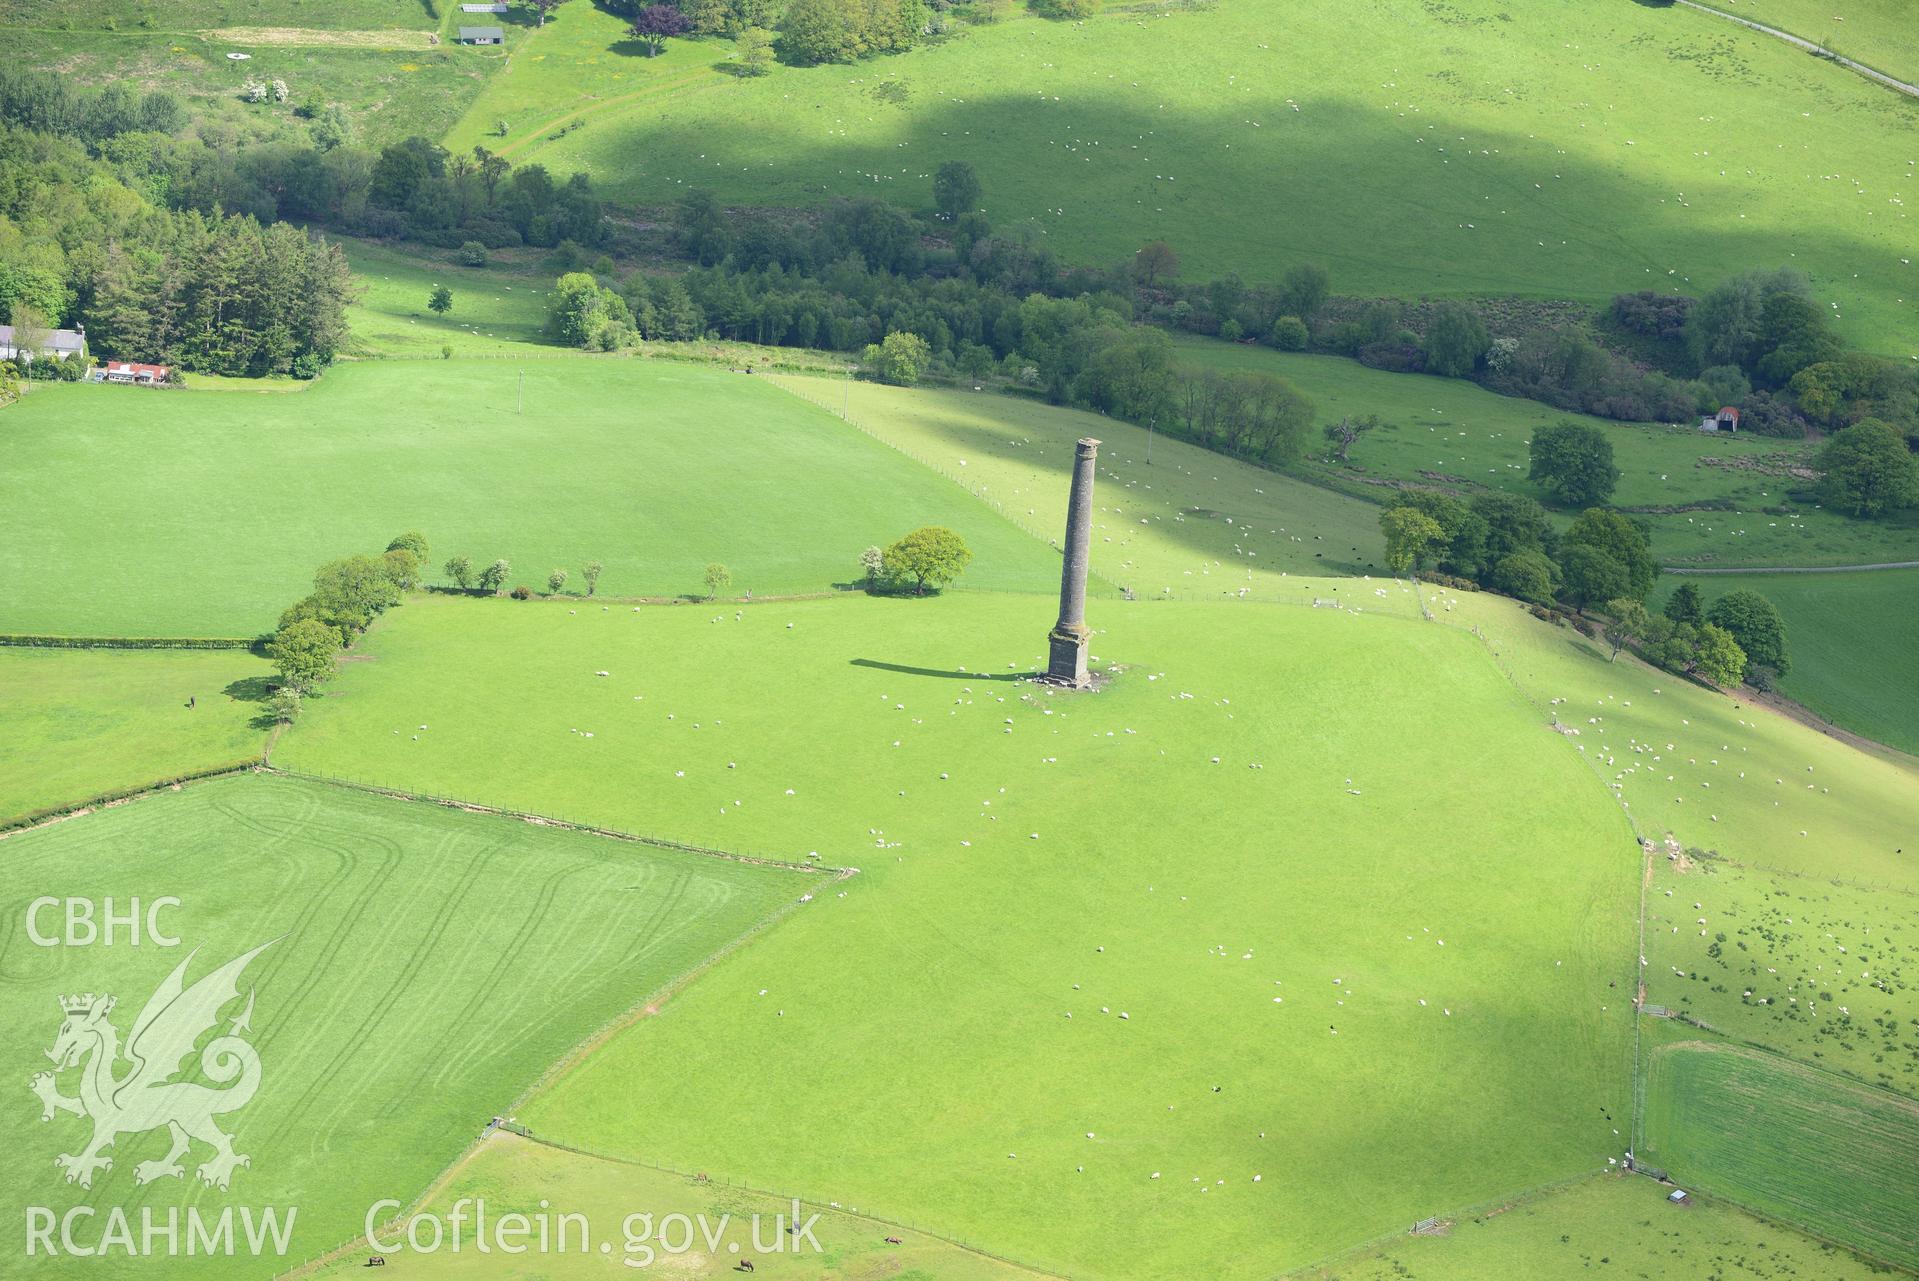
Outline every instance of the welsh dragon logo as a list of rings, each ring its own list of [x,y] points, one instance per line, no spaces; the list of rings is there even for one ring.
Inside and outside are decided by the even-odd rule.
[[[239,996],[238,976],[271,941],[236,958],[187,987],[183,980],[193,953],[180,963],[147,1001],[122,1047],[110,1016],[116,1004],[113,996],[88,994],[60,998],[64,1019],[48,1056],[55,1070],[36,1074],[30,1087],[41,1101],[43,1122],[64,1111],[93,1121],[93,1137],[79,1153],[55,1157],[67,1181],[89,1189],[96,1171],[112,1169],[112,1159],[101,1153],[120,1137],[167,1127],[172,1145],[163,1159],[140,1162],[134,1169],[137,1184],[183,1175],[182,1158],[196,1139],[215,1150],[196,1172],[205,1184],[227,1190],[234,1168],[250,1165],[250,1158],[234,1151],[231,1137],[217,1126],[214,1118],[240,1110],[255,1096],[262,1075],[258,1053],[242,1036],[250,1030],[254,994],[249,988],[245,1008],[199,1052],[200,1073],[224,1089],[176,1079],[202,1036],[217,1025],[221,1010]],[[78,1097],[60,1095],[55,1074],[81,1068]],[[132,1066],[121,1075],[115,1072],[122,1057]]]

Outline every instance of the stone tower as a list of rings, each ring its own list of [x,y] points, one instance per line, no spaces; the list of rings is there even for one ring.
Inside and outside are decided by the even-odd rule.
[[[1048,680],[1078,688],[1090,685],[1087,650],[1091,634],[1084,617],[1093,505],[1092,501],[1098,440],[1084,437],[1078,441],[1069,501],[1058,620],[1049,634]]]

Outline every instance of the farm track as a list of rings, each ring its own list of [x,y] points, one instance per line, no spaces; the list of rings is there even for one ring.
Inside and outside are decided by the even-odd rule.
[[[1919,86],[1888,74],[1859,61],[1847,57],[1807,39],[1778,28],[1732,14],[1695,0],[1677,0],[1682,5],[1746,27],[1794,46],[1819,57],[1833,62],[1907,96],[1919,98]]]
[[[1910,569],[1919,568],[1919,561],[1905,561],[1827,566],[1714,567],[1710,568],[1675,566],[1661,566],[1662,572],[1678,575],[1800,574],[1839,573]]]

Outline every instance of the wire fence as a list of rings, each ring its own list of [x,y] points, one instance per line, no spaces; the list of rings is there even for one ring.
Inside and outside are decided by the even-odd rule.
[[[935,1228],[844,1203],[816,1193],[776,1189],[758,1185],[743,1177],[718,1176],[702,1171],[690,1171],[632,1157],[614,1155],[537,1135],[528,1127],[510,1123],[501,1126],[528,1141],[550,1148],[593,1159],[679,1177],[701,1185],[730,1189],[832,1214],[856,1218],[887,1228],[906,1231],[944,1243],[980,1257],[1026,1271],[1040,1277],[1057,1277],[1061,1275],[1031,1262],[1007,1255]]]

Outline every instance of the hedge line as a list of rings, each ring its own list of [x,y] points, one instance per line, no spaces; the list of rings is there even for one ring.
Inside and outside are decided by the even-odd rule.
[[[45,807],[0,819],[0,833],[32,826],[51,819],[191,782],[253,770],[262,764],[261,757],[249,757],[213,766],[160,778],[132,787],[100,793],[86,799]]]
[[[218,637],[162,637],[66,636],[15,634],[0,634],[0,646],[75,649],[168,650],[230,650],[255,649],[264,643],[258,638]]]

